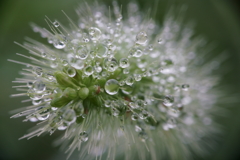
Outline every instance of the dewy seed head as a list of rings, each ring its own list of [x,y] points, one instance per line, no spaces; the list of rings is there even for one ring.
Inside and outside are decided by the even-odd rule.
[[[25,56],[33,61],[29,64],[13,61],[27,66],[22,71],[23,78],[18,80],[19,83],[26,83],[24,93],[15,95],[23,95],[29,97],[33,105],[24,111],[13,115],[12,118],[24,116],[26,121],[42,121],[42,126],[21,138],[30,138],[40,135],[45,132],[52,134],[58,130],[67,130],[61,141],[69,146],[68,151],[70,156],[76,148],[80,149],[82,157],[87,159],[99,156],[106,156],[110,159],[115,159],[118,155],[125,154],[126,159],[145,159],[149,156],[153,159],[164,158],[160,151],[166,151],[173,159],[186,158],[189,154],[187,147],[194,151],[196,151],[203,146],[199,139],[210,136],[215,130],[214,122],[211,117],[212,112],[217,96],[213,94],[216,83],[212,78],[211,68],[199,65],[197,54],[199,41],[193,40],[190,32],[186,32],[185,28],[171,18],[167,19],[161,29],[152,20],[144,21],[138,10],[138,6],[134,3],[129,4],[128,17],[122,18],[120,8],[113,2],[114,18],[109,18],[106,6],[93,6],[91,14],[87,14],[85,7],[76,11],[81,16],[77,25],[70,19],[70,28],[67,28],[57,21],[53,22],[47,18],[50,27],[49,31],[33,24],[33,29],[48,39],[48,45],[32,40],[22,46],[30,51],[31,57]]]

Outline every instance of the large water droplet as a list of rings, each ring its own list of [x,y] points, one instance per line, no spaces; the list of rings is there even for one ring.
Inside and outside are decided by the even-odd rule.
[[[83,142],[89,141],[88,140],[88,134],[84,131],[79,134],[79,140]]]
[[[74,110],[70,109],[67,109],[62,116],[64,122],[66,122],[68,124],[73,124],[71,123],[75,122],[76,118],[76,114],[75,114]]]
[[[43,93],[41,92],[45,91],[46,87],[45,84],[40,80],[38,80],[34,82],[33,85],[33,90],[37,93]]]
[[[82,47],[78,47],[77,51],[76,58],[82,59],[86,59],[88,57],[89,53],[86,47],[84,46],[80,46]]]
[[[122,68],[126,68],[129,67],[129,60],[125,58],[121,58],[119,62],[119,66]]]
[[[104,87],[106,92],[110,95],[114,95],[118,93],[119,89],[119,85],[118,81],[114,79],[111,79],[106,82]]]
[[[126,82],[126,84],[131,86],[131,84],[132,86],[134,82],[134,78],[132,76],[128,76],[130,77],[127,77]]]
[[[143,31],[142,31],[138,33],[136,37],[136,43],[142,45],[144,45],[147,41],[147,37],[148,39],[147,34],[147,33]]]
[[[85,75],[90,76],[92,73],[93,75],[93,67],[89,65],[90,66],[86,66],[84,69],[84,71]]]
[[[72,67],[68,67],[67,71],[67,75],[70,77],[74,77],[76,74],[76,70]]]
[[[55,48],[60,49],[61,49],[65,48],[66,44],[66,37],[64,35],[59,34],[55,35],[55,37],[53,38],[53,42],[52,42]]]
[[[95,27],[91,27],[90,26],[89,31],[90,39],[91,37],[92,41],[96,41],[100,39],[101,35],[101,33],[100,29],[99,29]]]
[[[106,46],[102,45],[98,45],[95,50],[97,58],[98,57],[99,58],[106,57],[107,55],[108,50]]]

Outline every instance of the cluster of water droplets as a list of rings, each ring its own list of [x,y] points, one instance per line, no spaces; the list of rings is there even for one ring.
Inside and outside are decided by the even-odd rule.
[[[115,5],[114,10],[116,21],[109,21],[108,17],[103,16],[104,8],[99,12],[94,12],[93,16],[88,24],[86,19],[82,19],[77,25],[72,23],[74,29],[68,29],[57,21],[52,21],[47,18],[51,31],[47,31],[33,24],[33,28],[35,32],[39,32],[48,41],[49,45],[42,44],[30,39],[23,47],[28,49],[30,54],[37,58],[24,56],[32,60],[32,64],[27,64],[22,73],[25,76],[15,82],[20,83],[24,83],[27,85],[17,87],[18,89],[27,92],[19,95],[27,95],[30,99],[25,101],[32,101],[32,106],[25,111],[15,114],[13,118],[24,116],[26,117],[25,121],[30,121],[34,122],[39,121],[46,124],[46,126],[26,135],[22,138],[30,138],[49,131],[51,135],[56,130],[64,130],[69,129],[68,133],[70,137],[74,139],[72,146],[75,146],[76,138],[80,143],[89,141],[89,136],[94,129],[94,119],[98,115],[92,115],[95,110],[101,112],[101,119],[109,119],[109,115],[119,120],[119,126],[115,126],[116,130],[120,129],[125,132],[125,124],[130,125],[142,142],[146,143],[151,137],[151,131],[157,130],[163,132],[173,130],[179,126],[190,126],[196,124],[210,125],[212,121],[210,117],[206,114],[210,103],[196,91],[206,92],[211,86],[199,88],[195,77],[190,77],[195,70],[194,66],[189,68],[190,61],[193,61],[195,56],[194,49],[188,46],[189,40],[189,36],[183,37],[179,44],[173,40],[178,39],[179,25],[170,19],[155,38],[153,36],[158,28],[154,22],[150,21],[143,22],[143,26],[138,26],[142,22],[134,12],[137,7],[133,5],[130,10],[131,16],[124,22],[120,11]],[[195,107],[189,107],[194,105],[202,107],[201,111]],[[186,74],[189,69],[190,74]],[[198,61],[192,63],[198,63]]]

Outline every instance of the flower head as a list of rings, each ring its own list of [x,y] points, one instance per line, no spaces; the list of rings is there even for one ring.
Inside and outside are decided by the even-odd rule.
[[[13,61],[24,65],[22,74],[24,78],[19,78],[14,82],[26,84],[17,87],[22,93],[12,96],[28,96],[32,102],[31,106],[24,108],[22,112],[15,114],[11,118],[26,117],[25,121],[40,122],[36,130],[25,135],[21,138],[31,138],[47,132],[52,134],[58,130],[64,130],[64,137],[58,142],[67,144],[69,155],[76,149],[80,150],[82,157],[97,157],[106,156],[111,159],[123,154],[126,159],[138,158],[143,160],[150,156],[152,160],[159,157],[184,158],[188,157],[190,149],[201,154],[204,146],[204,141],[199,142],[218,130],[215,127],[212,115],[217,97],[217,90],[212,88],[217,84],[218,77],[213,76],[213,71],[218,64],[204,61],[204,55],[197,54],[203,46],[202,40],[192,37],[191,28],[183,26],[169,17],[161,28],[153,20],[145,19],[141,16],[137,5],[133,3],[129,4],[128,17],[123,18],[119,7],[114,2],[113,9],[114,15],[108,16],[107,8],[101,5],[96,8],[88,9],[81,8],[77,12],[79,16],[79,22],[75,23],[68,17],[70,24],[67,28],[58,21],[47,20],[49,31],[32,23],[34,31],[40,33],[43,38],[47,38],[48,44],[44,44],[28,38],[26,43],[21,46],[27,49],[31,56],[18,54],[31,60],[31,63]]]

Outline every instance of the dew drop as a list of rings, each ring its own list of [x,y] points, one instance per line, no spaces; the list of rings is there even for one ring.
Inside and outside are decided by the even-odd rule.
[[[34,105],[38,105],[43,102],[42,101],[41,99],[39,100],[32,100],[32,104]]]
[[[56,28],[60,26],[60,25],[58,21],[54,21],[53,24],[55,28],[56,26]]]
[[[135,125],[135,131],[137,132],[141,132],[143,129],[137,125]]]
[[[97,58],[98,57],[99,58],[106,57],[107,55],[108,50],[106,46],[102,45],[98,45],[95,50]]]
[[[76,118],[76,113],[71,109],[67,109],[62,116],[64,122],[68,124],[71,124],[75,122]]]
[[[34,83],[30,81],[28,82],[27,83],[28,88],[32,88],[33,84]]]
[[[85,75],[89,76],[93,74],[93,67],[89,65],[85,67],[84,70]]]
[[[135,57],[141,57],[143,53],[141,49],[139,48],[132,48],[129,53],[130,57],[132,56]]]
[[[77,51],[76,58],[82,59],[83,60],[87,58],[89,54],[89,53],[86,47],[84,46],[82,46],[78,48]]]
[[[165,97],[163,101],[163,104],[168,107],[171,107],[173,105],[174,101],[174,97],[170,95],[169,95],[165,96]]]
[[[182,86],[182,90],[187,91],[188,91],[189,87],[190,87],[189,84],[183,84]]]
[[[74,77],[76,74],[76,70],[72,67],[68,67],[67,71],[67,75],[70,77]]]
[[[43,71],[41,67],[35,67],[33,68],[33,72],[36,76],[40,77],[41,75],[42,77]]]
[[[88,134],[84,131],[79,134],[79,139],[81,142],[85,142],[88,141]]]
[[[131,117],[132,120],[135,121],[139,118],[138,117],[136,114],[132,114]]]
[[[148,39],[147,33],[143,31],[142,31],[138,33],[136,37],[136,43],[142,45],[144,45],[147,41],[147,37]]]
[[[126,69],[123,69],[123,74],[128,74],[129,73],[129,69],[128,68],[124,68]]]
[[[104,104],[106,106],[104,107],[108,107],[107,108],[111,106],[111,101],[110,100],[106,100]]]
[[[99,29],[95,27],[90,27],[89,29],[89,33],[90,37],[92,40],[93,41],[98,41],[99,40],[101,36],[101,32],[100,29]]]
[[[42,110],[36,114],[36,116],[38,119],[38,120],[42,121],[48,119],[50,115],[50,111],[49,113],[50,109],[43,109],[43,110],[41,109],[45,107],[39,107],[39,110]]]
[[[139,114],[139,118],[142,119],[146,119],[149,115],[147,111],[146,110],[142,110]]]
[[[129,67],[129,60],[125,58],[121,58],[119,62],[119,66],[122,68],[126,68]]]
[[[122,92],[127,95],[131,94],[133,90],[134,89],[130,86],[126,85],[122,87],[121,88]]]
[[[139,107],[134,103],[134,102],[130,102],[129,105],[132,109],[135,109]]]
[[[105,86],[104,87],[106,92],[110,95],[114,95],[118,93],[119,88],[119,84],[117,80],[113,79],[109,79],[105,84]]]
[[[66,130],[68,126],[68,124],[66,123],[62,123],[59,127],[58,125],[58,130]]]
[[[60,49],[61,49],[65,48],[66,44],[66,37],[60,34],[59,34],[55,35],[55,37],[53,38],[53,42],[52,42],[55,48]]]
[[[118,117],[120,113],[121,112],[117,109],[113,108],[112,114],[114,115],[112,116]]]
[[[126,82],[126,84],[131,86],[131,84],[132,86],[134,82],[134,78],[132,76],[128,76],[130,77],[127,77]]]
[[[46,90],[46,86],[45,85],[41,80],[38,80],[34,82],[33,85],[33,89],[35,92],[36,93],[41,93]]]
[[[161,38],[156,41],[160,44],[163,44],[163,40]]]
[[[139,137],[144,143],[148,138],[148,137],[146,133],[147,132],[141,131],[138,136],[139,136]]]

